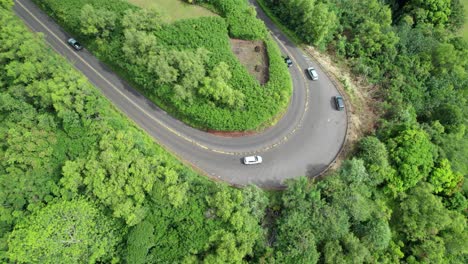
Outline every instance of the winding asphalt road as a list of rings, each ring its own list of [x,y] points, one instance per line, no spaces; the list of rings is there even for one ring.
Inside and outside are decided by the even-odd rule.
[[[70,35],[63,30],[51,19],[29,0],[16,0],[14,10],[32,31],[43,33],[46,40],[54,50],[68,59],[117,107],[157,141],[179,157],[183,161],[197,168],[212,178],[219,179],[238,186],[254,184],[264,188],[280,188],[284,186],[284,180],[300,176],[316,176],[326,169],[334,159],[344,142],[347,128],[347,120],[345,111],[336,111],[332,99],[338,92],[321,68],[310,59],[278,30],[253,0],[249,0],[257,9],[258,17],[264,21],[283,52],[291,57],[294,63],[290,70],[293,81],[294,89],[287,113],[276,125],[257,135],[234,138],[220,137],[194,129],[173,118],[155,105],[134,89],[86,50],[77,53],[69,47],[66,42]],[[241,163],[241,157],[255,153],[263,156],[263,164],[247,166]],[[312,81],[306,77],[305,69],[310,66],[316,67],[319,77],[319,81]]]

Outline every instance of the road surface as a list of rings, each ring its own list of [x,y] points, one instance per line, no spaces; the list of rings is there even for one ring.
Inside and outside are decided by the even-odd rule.
[[[335,158],[344,143],[347,127],[346,111],[335,111],[333,98],[338,92],[331,81],[318,65],[309,58],[280,32],[256,4],[254,0],[250,0],[256,7],[258,15],[266,24],[283,53],[290,56],[294,64],[289,69],[292,77],[294,89],[288,109],[282,119],[274,126],[257,135],[233,138],[222,137],[194,129],[175,119],[159,108],[134,89],[86,50],[75,52],[67,43],[67,38],[72,37],[29,0],[15,0],[14,9],[16,13],[32,31],[43,33],[47,42],[54,50],[68,59],[121,111],[134,121],[160,144],[175,154],[186,163],[196,167],[210,177],[238,186],[254,184],[264,188],[283,188],[285,180],[301,176],[316,176],[326,169]],[[263,164],[246,166],[241,163],[242,157],[253,154],[262,155]],[[312,82],[306,75],[305,69],[310,66],[316,67],[320,79]]]

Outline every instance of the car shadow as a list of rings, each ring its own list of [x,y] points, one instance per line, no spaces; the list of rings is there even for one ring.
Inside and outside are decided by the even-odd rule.
[[[330,96],[330,105],[333,110],[337,111],[335,100],[333,95],[331,98]]]
[[[303,72],[305,75],[307,79],[312,81],[313,80],[309,74],[306,68],[305,70],[304,68]]]

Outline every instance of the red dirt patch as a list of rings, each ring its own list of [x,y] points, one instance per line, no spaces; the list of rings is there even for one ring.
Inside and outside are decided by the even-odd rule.
[[[269,65],[268,58],[265,45],[264,45],[263,41],[254,41],[235,39],[230,39],[231,49],[237,57],[241,63],[245,66],[249,73],[257,79],[261,85],[265,84],[269,78]]]
[[[206,132],[213,134],[214,135],[225,137],[240,137],[249,135],[253,135],[259,133],[256,131],[230,131],[232,132],[226,131],[218,131],[210,130]]]

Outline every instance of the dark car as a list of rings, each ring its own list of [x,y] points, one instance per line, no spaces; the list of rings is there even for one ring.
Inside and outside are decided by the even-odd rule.
[[[69,38],[68,41],[68,42],[75,50],[79,50],[78,51],[83,49],[82,45],[77,41],[73,38]]]
[[[288,56],[284,58],[285,62],[289,68],[290,67],[291,67],[293,63],[289,56]]]
[[[345,107],[343,98],[340,96],[335,96],[334,98],[336,109],[340,111],[344,109],[344,107]]]

